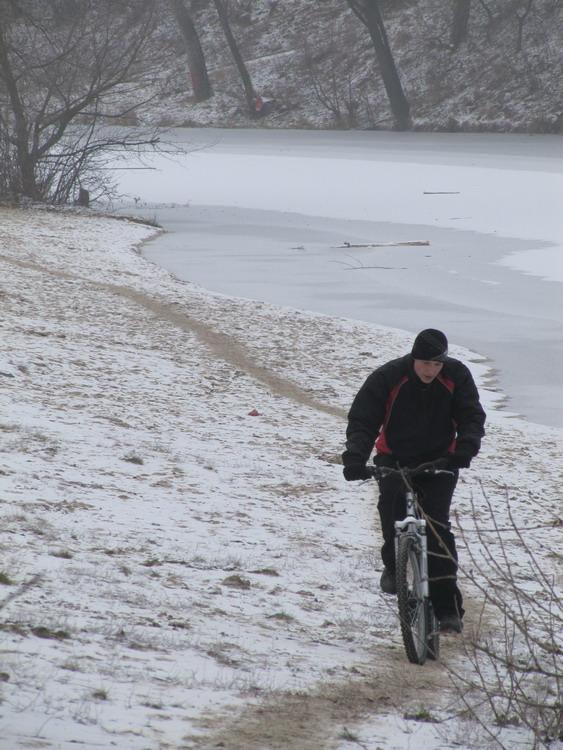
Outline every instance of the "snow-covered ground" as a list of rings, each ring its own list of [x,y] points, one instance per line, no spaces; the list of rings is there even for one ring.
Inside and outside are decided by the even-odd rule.
[[[409,350],[411,338],[398,330],[223,296],[175,279],[134,252],[155,230],[134,223],[89,215],[0,209],[1,401],[0,522],[0,748],[69,748],[302,750],[478,747],[479,732],[459,715],[460,704],[448,677],[468,668],[460,639],[443,639],[442,661],[417,668],[406,663],[392,601],[378,592],[379,563],[374,485],[344,483],[339,462],[348,404],[367,373],[380,362]],[[549,576],[555,571],[563,466],[563,436],[560,430],[535,426],[495,411],[499,394],[488,388],[488,370],[480,357],[454,346],[452,352],[468,361],[480,385],[490,422],[482,453],[460,480],[455,507],[468,519],[472,500],[482,508],[482,488],[499,513],[508,492],[516,518]],[[464,577],[468,635],[476,625],[482,598]],[[518,539],[507,533],[507,551],[514,558],[517,577],[533,585]],[[525,728],[493,727],[509,747],[531,747]],[[460,543],[461,564],[469,562],[466,548]],[[502,634],[491,620],[490,636]]]

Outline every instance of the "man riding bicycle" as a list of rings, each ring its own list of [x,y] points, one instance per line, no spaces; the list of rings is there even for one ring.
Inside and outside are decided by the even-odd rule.
[[[426,329],[417,334],[411,353],[382,365],[369,376],[355,397],[348,416],[346,449],[342,456],[344,477],[347,481],[364,480],[371,476],[365,465],[375,445],[374,464],[381,466],[413,466],[440,459],[439,465],[449,472],[419,475],[413,480],[428,524],[428,552],[430,596],[441,631],[461,632],[463,615],[462,596],[457,585],[457,551],[449,520],[450,506],[460,468],[467,468],[479,450],[486,417],[471,372],[461,361],[449,357],[447,337],[437,329]],[[405,516],[404,485],[397,475],[380,479],[378,508],[384,542],[381,551],[384,568],[380,584],[384,593],[396,594],[395,567],[394,523]]]

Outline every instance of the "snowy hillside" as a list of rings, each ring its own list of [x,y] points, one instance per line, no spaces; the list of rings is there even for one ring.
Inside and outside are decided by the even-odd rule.
[[[326,128],[340,127],[392,129],[393,121],[369,33],[345,0],[324,0],[315,4],[306,0],[230,0],[231,26],[256,92],[273,103],[270,114],[256,121],[248,118],[243,88],[212,3],[199,0],[186,1],[199,34],[215,96],[201,104],[193,104],[184,44],[174,21],[164,12],[159,45],[172,45],[176,56],[167,84],[160,82],[161,96],[145,116],[157,124],[178,126],[211,125],[227,127]],[[453,4],[442,0],[393,2],[381,0],[380,4],[394,59],[411,109],[413,128],[429,130],[476,131],[562,132],[563,57],[562,53],[563,5],[552,0],[471,2],[467,39],[457,46],[452,45]]]
[[[339,463],[347,408],[355,391],[374,366],[409,349],[411,341],[399,331],[216,295],[175,279],[141,258],[133,249],[156,231],[143,225],[90,215],[0,209],[0,381],[2,452],[0,460],[0,748],[133,748],[226,748],[230,750],[478,747],[488,736],[467,719],[452,676],[473,674],[465,646],[478,631],[493,643],[505,632],[469,577],[480,573],[470,565],[467,547],[475,523],[490,524],[485,496],[498,513],[515,576],[541,603],[546,595],[504,514],[508,495],[516,521],[550,581],[555,571],[563,466],[563,434],[495,413],[496,394],[487,390],[487,366],[477,355],[454,348],[454,353],[469,361],[490,414],[483,452],[459,483],[455,504],[467,533],[459,539],[468,614],[465,638],[444,638],[442,660],[419,668],[406,663],[392,600],[378,592],[379,564],[374,485],[344,483]],[[529,731],[508,721],[490,725],[506,747],[531,747]]]

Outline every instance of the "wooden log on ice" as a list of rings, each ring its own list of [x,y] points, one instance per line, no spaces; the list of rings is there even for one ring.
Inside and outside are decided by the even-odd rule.
[[[430,241],[426,240],[424,241],[403,241],[380,243],[373,243],[357,244],[346,242],[342,245],[333,247],[333,249],[348,249],[361,248],[382,247],[405,246],[430,246]]]

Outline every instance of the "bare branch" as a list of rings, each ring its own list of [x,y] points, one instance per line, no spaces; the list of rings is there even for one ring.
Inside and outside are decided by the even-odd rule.
[[[9,603],[23,594],[31,588],[39,583],[42,577],[38,574],[33,576],[27,581],[22,584],[16,589],[5,597],[4,599],[0,601],[0,610],[6,607]]]
[[[499,512],[498,497],[494,505],[483,491],[484,502],[478,509],[472,497],[470,518],[456,516],[462,540],[466,546],[470,564],[462,572],[483,596],[479,625],[475,632],[464,638],[464,649],[471,668],[467,671],[446,665],[459,699],[471,717],[495,744],[505,747],[500,737],[503,727],[515,724],[528,728],[533,737],[534,747],[544,746],[558,737],[562,717],[561,670],[563,619],[561,600],[550,577],[518,523],[509,496],[505,493],[505,514]],[[515,555],[529,563],[524,576],[518,577]],[[485,610],[495,625],[486,630],[484,618]],[[507,537],[505,533],[507,527],[512,533]],[[481,521],[484,509],[487,519]]]
[[[83,138],[80,130],[107,118],[116,119],[131,116],[138,107],[156,95],[152,82],[165,57],[151,42],[157,20],[155,4],[147,0],[97,1],[77,0],[73,11],[58,19],[56,0],[39,3],[21,0],[13,14],[0,20],[0,82],[4,82],[4,102],[0,88],[0,109],[2,113],[0,137],[10,172],[0,183],[3,194],[25,195],[37,200],[71,200],[74,188],[89,169],[93,168],[93,154],[104,149],[98,138],[94,149],[89,138]],[[144,143],[151,148],[156,142],[151,135]],[[121,137],[121,146],[126,148],[129,137]]]

